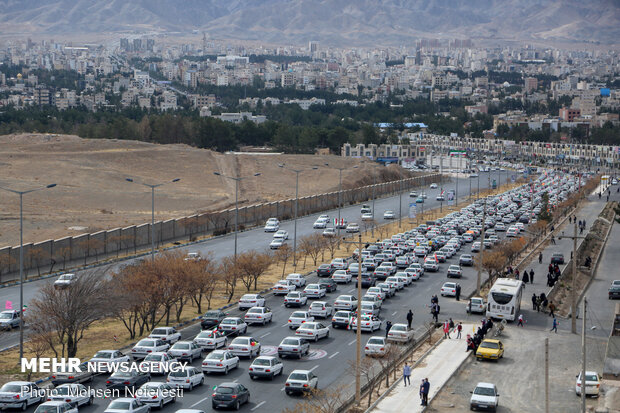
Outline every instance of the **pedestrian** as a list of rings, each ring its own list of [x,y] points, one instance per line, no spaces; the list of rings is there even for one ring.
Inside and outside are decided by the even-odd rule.
[[[423,392],[423,405],[426,406],[428,405],[428,396],[430,389],[430,384],[427,378],[424,379]]]
[[[519,280],[520,276],[520,273],[518,267],[515,271],[515,279],[518,280]]]
[[[450,329],[448,320],[446,320],[443,325],[444,337],[450,339]]]
[[[451,317],[449,320],[449,325],[450,329],[454,329],[455,325],[454,321],[453,321]]]
[[[537,312],[540,312],[541,304],[542,306],[542,301],[540,297],[536,297],[536,308]]]
[[[410,331],[412,323],[413,319],[413,314],[411,309],[410,309],[406,316],[408,328]]]
[[[385,335],[386,339],[388,338],[388,334],[392,326],[391,320],[390,322],[389,319],[386,323],[386,330]]]
[[[556,307],[552,300],[551,302],[550,300],[548,307],[550,312],[549,315],[550,316],[555,318],[554,309],[555,311]]]
[[[424,383],[426,382],[422,378],[419,390],[420,397],[421,401],[421,405],[424,406]]]
[[[455,291],[455,295],[456,301],[460,301],[461,288],[460,284],[457,284],[456,287]]]
[[[580,230],[580,235],[583,234],[584,228],[585,227],[581,227]]]
[[[542,252],[539,252],[538,261],[539,259],[539,264],[542,264],[543,259],[543,255]]]
[[[533,310],[536,310],[537,308],[537,297],[535,293],[533,293],[531,299],[533,307]]]
[[[461,339],[461,335],[463,327],[462,328],[462,324],[460,321],[459,324],[457,326],[457,339]]]
[[[526,269],[523,274],[522,280],[524,284],[524,287],[529,281],[529,275]]]
[[[530,283],[533,284],[534,282],[534,270],[532,269],[530,269],[529,277],[530,279]]]
[[[553,235],[551,235],[550,241],[552,245],[556,245],[556,243],[555,239]]]
[[[557,328],[559,323],[558,322],[556,318],[554,316],[553,321],[552,327],[550,331],[555,331],[556,335],[557,333]]]
[[[553,272],[553,265],[550,263],[548,267],[548,272],[551,273]]]
[[[524,321],[523,316],[521,313],[518,318],[518,324],[516,325],[523,327],[524,327],[523,324]]]
[[[411,385],[410,381],[411,371],[411,367],[407,364],[409,363],[405,363],[403,370],[403,372],[404,386],[406,387],[408,382],[410,386]]]

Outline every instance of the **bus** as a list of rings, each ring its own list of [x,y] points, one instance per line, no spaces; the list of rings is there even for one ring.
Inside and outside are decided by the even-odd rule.
[[[519,280],[504,278],[498,278],[490,290],[488,295],[486,316],[496,319],[505,319],[511,321],[517,319],[519,314],[523,288],[523,282]]]

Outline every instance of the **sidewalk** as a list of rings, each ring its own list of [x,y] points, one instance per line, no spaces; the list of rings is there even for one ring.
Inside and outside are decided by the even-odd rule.
[[[371,411],[378,413],[397,413],[406,412],[411,413],[422,412],[424,407],[420,405],[419,387],[422,379],[428,378],[430,385],[430,390],[428,398],[429,404],[433,398],[467,358],[471,354],[466,350],[466,336],[474,330],[474,324],[463,324],[462,338],[457,340],[455,331],[451,333],[452,339],[445,339],[422,360],[416,368],[412,369],[411,380],[411,386],[405,387],[402,376],[398,383],[382,401]]]

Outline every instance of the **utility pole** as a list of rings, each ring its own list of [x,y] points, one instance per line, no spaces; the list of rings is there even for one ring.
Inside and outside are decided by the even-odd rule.
[[[545,344],[545,413],[549,413],[549,339],[546,337],[544,342]]]
[[[582,328],[582,360],[581,383],[581,412],[586,413],[586,350],[586,316],[587,300],[584,296],[583,303]]]
[[[571,297],[571,333],[576,334],[577,319],[577,295],[576,290],[577,268],[576,261],[577,263],[577,257],[576,253],[577,249],[577,240],[586,238],[577,235],[577,224],[575,221],[574,226],[574,234],[572,237],[570,236],[561,235],[558,239],[569,238],[573,239],[572,266],[572,274]]]
[[[358,241],[347,241],[343,237],[343,243],[348,244],[358,244],[358,262],[357,285],[357,304],[358,306],[356,310],[356,355],[355,378],[355,403],[359,406],[361,399],[361,331],[360,308],[362,296],[361,276],[362,266],[362,236],[361,232],[358,236]]]
[[[477,276],[477,284],[476,292],[477,296],[480,296],[481,282],[481,274],[483,258],[485,248],[484,244],[485,230],[486,226],[485,222],[486,218],[486,198],[485,196],[483,207],[482,227],[481,236],[481,245],[479,257]]]

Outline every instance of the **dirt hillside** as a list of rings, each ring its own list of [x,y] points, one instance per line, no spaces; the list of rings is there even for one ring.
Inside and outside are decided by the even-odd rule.
[[[234,204],[234,181],[213,175],[214,170],[230,176],[250,176],[260,172],[259,177],[252,177],[240,183],[239,199],[242,204],[293,197],[295,193],[295,174],[278,167],[281,162],[295,169],[308,169],[300,174],[299,196],[330,191],[338,188],[338,167],[359,167],[343,171],[343,184],[350,184],[376,165],[372,162],[348,159],[337,156],[224,154],[182,145],[159,145],[135,141],[82,139],[76,136],[36,134],[0,135],[0,186],[24,191],[56,182],[58,187],[24,195],[24,242],[33,242],[149,221],[151,208],[150,188],[127,182],[125,178],[132,178],[137,182],[154,184],[180,178],[179,182],[166,185],[156,190],[156,219],[166,219],[192,214],[196,212],[222,209]],[[0,190],[0,247],[19,244],[19,196]],[[311,170],[312,166],[319,166],[319,170]]]

